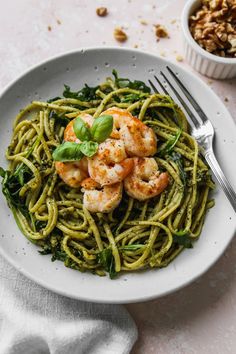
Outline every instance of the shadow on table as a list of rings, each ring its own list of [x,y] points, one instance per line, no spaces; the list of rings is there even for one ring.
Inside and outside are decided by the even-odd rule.
[[[213,311],[227,303],[230,296],[233,297],[233,291],[236,295],[236,239],[234,239],[224,254],[216,264],[206,273],[192,284],[168,296],[152,301],[141,303],[127,305],[127,308],[133,317],[137,324],[139,332],[139,339],[132,351],[132,354],[141,354],[144,347],[142,347],[147,339],[153,336],[161,335],[182,330],[196,321],[203,323]]]

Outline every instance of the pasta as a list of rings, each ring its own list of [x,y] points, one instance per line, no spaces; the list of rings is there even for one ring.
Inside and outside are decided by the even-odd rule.
[[[89,271],[103,276],[107,271],[112,279],[120,272],[127,272],[150,268],[159,268],[167,266],[184,248],[190,248],[201,233],[207,210],[215,204],[209,197],[209,192],[214,186],[207,166],[199,153],[198,145],[188,131],[188,124],[182,110],[174,103],[170,97],[159,94],[151,94],[149,88],[142,82],[119,78],[114,71],[115,79],[107,78],[105,82],[94,88],[87,87],[77,92],[71,92],[69,87],[65,85],[64,98],[56,98],[47,102],[34,101],[20,112],[15,119],[12,139],[6,154],[10,163],[8,171],[0,170],[3,179],[2,188],[19,227],[27,238],[42,248],[41,254],[52,254],[52,260],[61,260],[68,267],[81,271]],[[124,193],[121,203],[115,210],[107,214],[98,213],[92,214],[84,207],[80,188],[70,188],[59,177],[55,171],[55,163],[52,158],[52,152],[62,142],[65,126],[83,111],[97,117],[106,109],[113,106],[126,109],[154,130],[158,140],[158,153],[154,156],[161,171],[167,171],[170,177],[169,187],[157,197],[141,202],[130,197]]]

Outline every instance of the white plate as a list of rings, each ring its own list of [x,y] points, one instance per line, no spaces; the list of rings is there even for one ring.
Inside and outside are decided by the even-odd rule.
[[[41,285],[66,296],[89,301],[109,303],[124,303],[142,301],[158,297],[174,291],[194,280],[202,274],[220,257],[235,233],[235,216],[234,211],[221,190],[218,187],[215,193],[216,206],[208,213],[201,237],[195,244],[194,248],[183,252],[166,268],[121,275],[117,280],[111,280],[107,277],[100,277],[87,273],[82,273],[64,267],[63,263],[58,261],[52,263],[49,256],[41,256],[37,251],[37,247],[27,241],[18,229],[4,198],[0,192],[0,213],[1,217],[0,232],[0,252],[12,265],[25,275]],[[117,69],[121,76],[146,81],[166,65],[168,61],[136,50],[127,50],[116,48],[97,48],[68,53],[52,59],[33,68],[11,84],[0,97],[0,166],[7,166],[4,153],[10,141],[12,121],[21,108],[34,99],[41,99],[46,100],[51,97],[60,96],[62,92],[64,83],[69,84],[75,90],[81,88],[84,84],[95,85],[103,81],[105,77],[110,75],[113,68]],[[216,95],[201,81],[192,74],[173,64],[168,63],[179,73],[182,80],[190,89],[212,121],[216,131],[216,153],[224,171],[236,190],[236,166],[235,162],[236,138],[236,128],[233,121],[225,107]]]

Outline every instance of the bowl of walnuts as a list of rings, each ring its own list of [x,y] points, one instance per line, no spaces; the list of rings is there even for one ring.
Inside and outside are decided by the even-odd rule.
[[[206,76],[217,79],[226,79],[236,77],[236,0],[188,0],[184,8],[182,15],[182,28],[184,37],[185,49],[185,55],[186,59],[195,70]]]

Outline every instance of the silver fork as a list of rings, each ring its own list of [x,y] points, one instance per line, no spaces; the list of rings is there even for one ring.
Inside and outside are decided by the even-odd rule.
[[[205,158],[208,164],[216,179],[222,188],[225,194],[229,200],[235,212],[236,212],[236,194],[231,185],[224,174],[219,164],[216,159],[213,149],[214,128],[204,112],[188,90],[169,66],[166,67],[169,73],[168,78],[163,71],[160,72],[165,81],[174,93],[176,97],[179,102],[183,107],[187,113],[187,117],[192,128],[191,134],[197,141],[201,149],[201,153]],[[164,94],[171,96],[168,89],[163,85],[160,79],[156,76],[154,76]],[[159,93],[157,89],[151,80],[148,80],[155,93]]]

